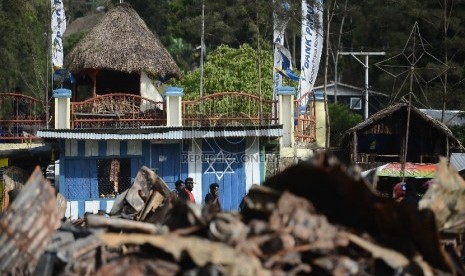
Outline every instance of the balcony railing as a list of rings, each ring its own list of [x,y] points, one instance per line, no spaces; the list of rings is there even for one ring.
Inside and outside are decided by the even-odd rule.
[[[137,95],[122,93],[112,93],[91,98],[81,102],[71,102],[70,111],[70,121],[71,129],[114,128],[134,128],[146,126],[163,126],[167,124],[166,103],[157,101]],[[182,120],[184,126],[221,125],[231,126],[235,125],[262,126],[278,124],[278,101],[264,100],[255,95],[239,92],[222,92],[208,95],[196,100],[190,100],[182,101]],[[49,119],[47,123],[43,101],[25,95],[12,93],[0,93],[0,142],[24,142],[24,139],[39,139],[36,135],[37,129],[54,128],[54,104],[49,105]]]
[[[205,96],[196,100],[192,100],[182,101],[182,107],[183,125],[188,126],[237,125],[273,125],[278,123],[277,116],[277,101],[267,100],[261,100],[259,96],[238,92],[222,92]]]
[[[155,126],[166,125],[166,112],[165,103],[156,101],[136,95],[130,94],[115,93],[94,97],[81,102],[71,102],[71,128],[131,128],[145,126]]]
[[[26,95],[15,93],[0,93],[0,142],[24,142],[25,139],[30,140],[37,139],[36,134],[37,130],[42,129],[47,127],[45,103],[42,101]],[[53,124],[52,119],[54,118],[50,117],[48,124]]]

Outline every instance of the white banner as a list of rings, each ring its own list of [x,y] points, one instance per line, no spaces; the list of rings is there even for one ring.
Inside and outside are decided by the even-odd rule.
[[[312,91],[317,75],[321,57],[323,42],[323,0],[318,0],[315,6],[311,4],[308,4],[306,0],[302,0],[302,12],[301,57],[301,71],[298,98],[310,91]],[[302,101],[301,109],[306,107],[307,101]]]
[[[275,91],[274,95],[276,96],[277,87],[282,86],[282,75],[277,72],[276,68],[282,69],[282,65],[283,61],[281,53],[278,49],[283,48],[284,42],[284,38],[285,30],[290,17],[282,13],[289,10],[289,5],[286,1],[283,4],[283,11],[279,12],[274,11],[273,16],[274,23],[273,28],[274,55],[274,64],[273,68],[274,84],[274,91]]]
[[[66,29],[66,20],[63,2],[63,0],[51,0],[51,28],[52,32],[51,39],[52,51],[51,56],[53,68],[55,70],[63,67],[63,49],[62,36]]]

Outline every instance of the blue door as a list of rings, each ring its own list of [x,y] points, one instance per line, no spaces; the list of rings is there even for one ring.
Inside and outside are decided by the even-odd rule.
[[[238,210],[241,201],[245,194],[246,181],[244,165],[245,139],[238,139],[227,139],[204,140],[202,147],[203,152],[202,173],[202,204],[205,196],[209,191],[209,185],[212,183],[219,183],[220,200],[223,210]]]
[[[63,175],[66,175],[65,181],[64,190],[59,192],[63,193],[66,198],[70,200],[78,200],[97,199],[99,198],[98,185],[97,173],[96,168],[97,167],[95,159],[69,159],[64,162],[64,170]]]
[[[171,190],[174,189],[174,182],[181,178],[181,145],[178,143],[167,143],[165,144],[152,144],[151,149],[151,167],[165,182],[169,186]]]

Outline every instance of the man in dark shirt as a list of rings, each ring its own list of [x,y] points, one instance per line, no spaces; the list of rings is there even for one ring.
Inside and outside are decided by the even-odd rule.
[[[208,205],[214,205],[217,209],[219,212],[221,209],[221,204],[219,198],[219,184],[217,183],[212,183],[210,186],[210,190],[208,194],[205,197],[205,204]]]
[[[185,200],[189,200],[189,197],[186,191],[184,183],[182,180],[177,180],[175,183],[175,188],[173,191],[173,195],[174,193],[176,197],[184,201]]]

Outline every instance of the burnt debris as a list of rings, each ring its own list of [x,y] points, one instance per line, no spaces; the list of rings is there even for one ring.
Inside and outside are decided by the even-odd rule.
[[[57,201],[54,190],[38,171],[34,172],[15,199],[0,217],[0,270],[2,274],[21,275],[173,275],[364,275],[464,275],[460,254],[455,247],[444,246],[441,233],[436,221],[435,211],[427,208],[419,210],[380,196],[358,175],[345,167],[335,158],[319,152],[313,159],[291,167],[266,181],[260,186],[254,185],[243,199],[240,212],[220,212],[214,208],[192,204],[172,196],[165,182],[147,167],[141,168],[132,186],[118,197],[110,213],[88,214],[75,221],[63,221],[63,197]]]

